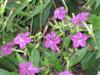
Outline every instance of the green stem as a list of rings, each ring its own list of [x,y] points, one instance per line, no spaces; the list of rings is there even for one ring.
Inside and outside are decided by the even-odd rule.
[[[84,22],[82,22],[85,27],[87,30],[90,35],[90,31],[91,31],[87,24]]]
[[[23,53],[25,53],[25,51],[13,49],[13,51]]]
[[[68,9],[66,5],[65,0],[62,0],[62,2],[66,9]]]

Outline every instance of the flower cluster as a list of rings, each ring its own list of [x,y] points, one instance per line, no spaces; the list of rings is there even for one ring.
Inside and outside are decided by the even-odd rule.
[[[30,37],[29,32],[24,32],[26,33],[21,33],[17,34],[13,41],[14,42],[10,42],[3,45],[1,49],[2,53],[2,54],[7,55],[11,54],[13,50],[13,48],[16,44],[17,47],[18,45],[20,49],[25,49],[27,45],[28,44],[32,42],[32,39]],[[44,41],[43,43],[45,48],[49,48],[50,49],[54,52],[56,52],[60,51],[60,47],[59,47],[61,43],[61,37],[60,37],[55,33],[57,32],[52,31],[51,32],[46,34],[44,37]],[[70,39],[71,39],[73,46],[73,48],[84,47],[88,46],[87,45],[87,41],[89,37],[87,34],[83,33],[80,31],[78,32],[75,33],[77,34],[71,35]],[[33,66],[32,62],[28,62],[24,63],[20,63],[19,65],[19,69],[20,75],[35,75],[35,74],[40,72],[40,69],[34,66]],[[79,25],[83,22],[86,22],[88,19],[89,13],[87,12],[82,12],[78,14],[71,19],[72,24],[71,22],[71,24],[75,25]],[[67,11],[64,7],[60,7],[56,9],[55,9],[54,13],[54,17],[55,19],[64,20],[67,13],[68,13],[68,9]],[[59,75],[73,75],[70,71],[66,70],[64,71],[59,73]]]
[[[16,35],[18,36],[15,37],[13,42],[9,42],[3,45],[1,49],[1,54],[0,55],[1,57],[7,55],[11,54],[13,52],[12,48],[13,50],[14,45],[19,45],[20,47],[20,49],[25,49],[27,44],[31,42],[32,40],[29,36],[29,32],[25,32],[27,33],[20,33]]]

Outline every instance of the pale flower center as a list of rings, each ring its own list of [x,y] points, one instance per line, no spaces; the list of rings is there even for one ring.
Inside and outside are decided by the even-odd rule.
[[[50,43],[51,44],[54,42],[51,40]]]
[[[22,38],[18,41],[23,42],[23,39]]]
[[[82,38],[79,37],[78,39],[79,43],[82,41]]]

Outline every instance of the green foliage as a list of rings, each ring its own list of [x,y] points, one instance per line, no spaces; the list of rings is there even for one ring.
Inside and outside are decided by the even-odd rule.
[[[66,48],[66,50],[69,46],[71,42],[71,39],[69,37],[65,37],[64,39],[63,37],[62,44],[62,48]]]
[[[31,0],[27,1],[29,0],[19,1],[11,1],[13,0],[9,1],[8,2],[6,5],[8,7],[4,8],[6,9],[5,12],[3,12],[3,8],[1,6],[0,8],[2,8],[2,11],[0,10],[1,13],[6,13],[8,15],[2,15],[4,14],[0,15],[4,17],[1,17],[2,22],[1,27],[2,25],[1,31],[5,30],[5,27],[7,31],[12,31],[10,32],[17,30],[14,28],[16,28],[21,31],[23,31],[23,26],[25,27],[24,31],[26,29],[25,25],[26,27],[26,24],[28,27],[31,26],[31,29],[35,32],[39,31],[46,21],[49,15],[51,6],[51,0],[47,0],[43,1],[39,0],[40,1],[33,0],[33,1]],[[27,23],[28,21],[31,22],[27,25]],[[2,18],[5,17],[6,17],[6,19]],[[34,30],[37,29],[39,30]]]
[[[84,48],[82,49],[81,49],[75,52],[69,61],[68,69],[69,68],[70,69],[75,65],[79,63],[84,57],[87,51],[87,50],[88,49]]]
[[[100,0],[95,0],[96,4],[95,8],[99,7],[100,5]]]
[[[97,58],[99,58],[100,56],[100,49],[99,51],[100,47],[100,38],[99,40],[100,36],[99,33],[100,35],[100,16],[92,15],[91,14],[90,20],[92,21],[90,21],[93,25],[94,30],[95,40],[98,50],[97,54]]]
[[[25,62],[26,60],[18,53],[16,53],[16,59],[18,63]]]
[[[10,71],[17,71],[18,68],[16,58],[12,55],[8,55],[10,56],[6,56],[2,58],[0,58],[0,68],[2,68],[6,69]]]
[[[15,72],[9,72],[5,70],[1,69],[0,70],[0,74],[3,75],[19,75]]]
[[[96,59],[96,52],[89,52],[84,56],[86,57],[82,60],[81,65],[83,70],[88,70],[95,66],[96,62],[97,64]]]
[[[39,50],[38,50],[34,48],[33,47],[31,54],[29,58],[30,62],[31,60],[35,66],[39,66],[40,60],[40,55]]]
[[[47,53],[49,52],[45,52],[44,62],[43,63],[48,66],[52,65],[50,66],[52,67],[58,71],[61,71],[62,67],[61,65],[61,61],[58,59],[58,55],[55,53],[51,52]]]
[[[53,75],[52,72],[55,75],[62,71],[66,69],[70,70],[74,70],[73,68],[77,69],[76,68],[77,65],[81,64],[79,67],[80,69],[81,67],[84,72],[84,74],[82,75],[96,75],[100,65],[100,34],[100,0],[0,0],[0,46],[1,48],[3,44],[4,44],[11,41],[12,43],[17,33],[30,31],[30,37],[32,38],[32,42],[28,44],[26,48],[21,50],[18,45],[15,45],[13,49],[13,53],[10,55],[9,55],[2,57],[0,56],[0,75],[20,75],[18,74],[17,74],[19,69],[18,66],[19,63],[26,62],[32,62],[34,66],[36,66],[40,68],[42,72],[38,74],[41,75]],[[84,28],[83,24],[79,27],[76,26],[71,23],[71,18],[80,11],[91,11],[89,12],[93,14],[91,15],[90,15],[89,19],[86,23],[90,29],[91,31],[90,30],[92,36],[90,36],[87,42],[88,42],[86,48],[82,48],[80,47],[76,49],[73,49],[72,47],[72,43],[73,43],[70,38],[73,34],[79,31],[88,34],[87,30]],[[44,48],[44,42],[45,34],[49,32],[54,30],[61,39],[61,43],[58,46],[60,51],[58,52],[54,52],[50,49],[48,49]],[[68,7],[68,15],[67,13],[65,19],[61,21],[57,19],[54,19],[53,14],[54,16],[54,9],[59,8],[57,7],[63,6]],[[0,55],[2,53],[2,51],[0,47]],[[65,5],[64,3],[65,1]]]

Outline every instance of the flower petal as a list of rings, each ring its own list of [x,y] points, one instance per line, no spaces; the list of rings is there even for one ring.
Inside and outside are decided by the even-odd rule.
[[[62,40],[58,37],[55,37],[53,40],[53,41],[55,44],[59,44],[61,41]]]
[[[59,73],[59,75],[74,75],[69,71],[65,70],[65,71]]]
[[[29,32],[25,32],[24,35],[25,37],[29,37],[30,32],[29,34]]]
[[[82,38],[84,40],[86,40],[90,37],[88,35],[84,34],[83,33]]]
[[[79,17],[73,17],[71,21],[73,24],[77,25],[81,24],[80,23]]]
[[[76,34],[77,38],[82,38],[82,34],[83,35],[81,32],[77,32]]]
[[[80,46],[82,47],[86,47],[86,41],[82,40],[81,39]]]
[[[57,45],[53,43],[54,44],[50,45],[50,49],[55,52],[59,50],[58,49]]]
[[[24,40],[25,43],[29,43],[33,41],[32,40],[30,37],[25,37]]]
[[[47,40],[44,42],[44,46],[47,48],[49,48],[51,44],[50,41],[51,40]]]
[[[19,45],[21,49],[25,49],[26,47],[26,43],[23,41],[19,43]]]
[[[80,43],[78,41],[74,41],[73,44],[73,48],[76,48],[80,46]]]
[[[54,17],[57,19],[63,20],[65,18],[65,14],[67,14],[68,10],[65,10],[64,7],[60,7],[56,9],[55,9],[54,13]]]
[[[50,33],[52,38],[55,38],[57,36],[55,32],[51,31],[53,32]]]
[[[72,37],[71,35],[71,40],[74,41],[78,40],[78,39],[77,35],[73,35]]]
[[[15,43],[13,44],[19,44],[21,42],[18,40],[22,38],[19,36],[17,36],[15,37],[13,42]]]

